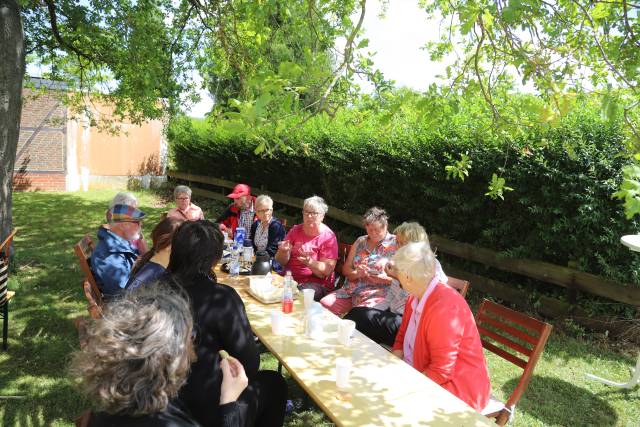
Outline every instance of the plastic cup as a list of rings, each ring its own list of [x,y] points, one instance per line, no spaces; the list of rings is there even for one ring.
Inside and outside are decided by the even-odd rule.
[[[338,341],[345,346],[349,346],[351,343],[351,337],[355,329],[355,322],[350,320],[341,320],[338,326]]]
[[[339,390],[345,390],[349,388],[350,382],[350,376],[352,365],[351,359],[342,357],[336,359],[336,385]]]
[[[284,318],[283,313],[279,310],[272,310],[271,315],[271,321],[272,333],[275,335],[280,335],[284,334]]]
[[[305,310],[309,310],[314,302],[315,290],[313,289],[305,289],[303,290],[304,304]]]

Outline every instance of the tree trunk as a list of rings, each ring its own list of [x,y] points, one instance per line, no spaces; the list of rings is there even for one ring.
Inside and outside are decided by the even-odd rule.
[[[13,173],[19,136],[22,101],[22,86],[25,70],[24,38],[19,4],[15,1],[7,0],[0,0],[0,242],[10,233],[12,226],[12,193]]]

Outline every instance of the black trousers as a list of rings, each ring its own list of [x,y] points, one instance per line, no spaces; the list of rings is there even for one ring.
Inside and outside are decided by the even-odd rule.
[[[264,370],[258,372],[254,378],[249,381],[249,384],[238,399],[240,410],[241,425],[248,427],[252,426],[261,427],[282,427],[284,420],[287,397],[287,385],[282,375],[275,371]]]
[[[356,324],[356,328],[362,333],[377,343],[393,346],[394,341],[402,321],[402,316],[389,310],[381,310],[373,308],[363,307],[354,307],[345,315],[344,319],[353,320]]]

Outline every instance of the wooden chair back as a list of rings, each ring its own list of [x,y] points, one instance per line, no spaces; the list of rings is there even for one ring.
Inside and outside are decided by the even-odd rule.
[[[100,319],[102,316],[102,296],[99,291],[97,293],[96,291],[89,281],[85,278],[82,283],[83,291],[85,296],[87,300],[87,309],[92,319]]]
[[[342,287],[346,279],[342,274],[342,269],[347,258],[352,245],[344,243],[339,242],[338,253],[338,257],[334,271],[335,273],[335,279],[334,281],[336,289]]]
[[[10,253],[10,249],[12,241],[17,231],[15,228],[9,235],[0,245],[0,256],[4,257],[7,261],[9,259]]]
[[[11,243],[17,231],[14,229],[2,243],[0,246],[0,307],[3,307],[13,297],[14,293],[8,291],[8,286],[9,260]],[[6,324],[7,319],[3,320]],[[4,333],[3,337],[7,335]]]
[[[85,276],[82,282],[83,290],[88,302],[87,308],[92,318],[99,318],[102,314],[102,310],[97,311],[95,307],[101,308],[102,304],[102,295],[97,285],[89,264],[89,259],[95,247],[90,235],[86,235],[75,245],[74,250],[80,264],[81,269]]]
[[[97,288],[97,284],[96,282],[89,264],[89,259],[95,247],[94,243],[89,235],[85,235],[74,247],[74,251],[79,261],[81,269],[88,281]]]
[[[467,293],[470,286],[470,284],[468,281],[449,276],[448,277],[448,285],[455,289],[465,298]]]
[[[552,329],[551,325],[488,300],[484,300],[479,308],[476,318],[477,327],[480,334],[483,347],[497,355],[523,369],[522,375],[515,389],[509,397],[503,408],[496,412],[485,415],[496,419],[497,425],[504,425],[509,419],[516,405],[527,388],[532,376],[535,367],[542,353]]]
[[[87,410],[80,415],[80,416],[75,419],[75,426],[78,427],[87,427],[89,424],[90,419],[92,414],[91,410]]]

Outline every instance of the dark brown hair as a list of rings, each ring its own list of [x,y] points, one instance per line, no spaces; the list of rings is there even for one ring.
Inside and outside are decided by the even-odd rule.
[[[183,220],[167,217],[166,217],[155,226],[151,233],[151,237],[153,244],[152,248],[148,252],[141,256],[134,266],[129,276],[132,277],[159,251],[169,246],[171,243],[173,235],[177,229],[182,224]]]

